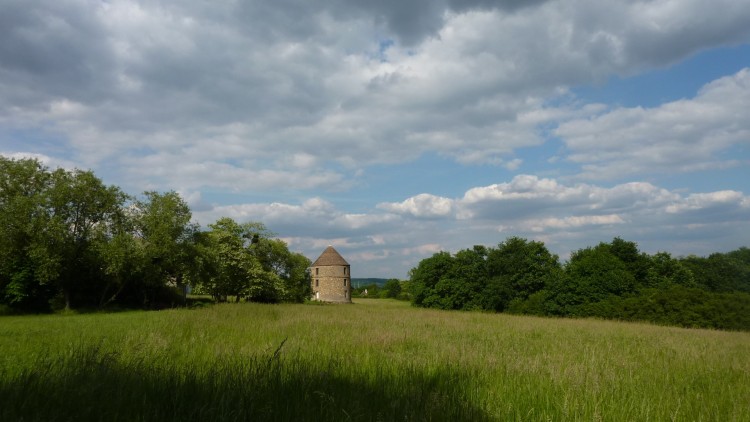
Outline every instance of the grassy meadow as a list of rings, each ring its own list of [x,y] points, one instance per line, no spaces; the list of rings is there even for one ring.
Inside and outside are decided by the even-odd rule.
[[[214,420],[461,420],[750,421],[750,333],[693,330],[606,321],[550,319],[494,314],[416,309],[401,301],[361,300],[352,305],[297,305],[223,304],[192,310],[183,309],[153,312],[0,317],[0,421],[105,420],[109,421]]]

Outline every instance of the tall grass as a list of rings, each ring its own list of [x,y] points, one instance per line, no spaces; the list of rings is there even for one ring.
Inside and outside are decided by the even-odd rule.
[[[517,420],[696,420],[737,421],[750,420],[750,334],[694,330],[590,320],[565,320],[476,313],[413,309],[403,302],[363,300],[351,306],[225,304],[202,309],[89,315],[6,317],[0,318],[0,420]]]

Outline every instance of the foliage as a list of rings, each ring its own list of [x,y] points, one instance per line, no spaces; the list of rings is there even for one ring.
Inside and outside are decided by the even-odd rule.
[[[117,187],[104,185],[92,172],[76,170],[68,171],[61,169],[50,172],[38,162],[31,160],[10,160],[0,157],[3,177],[0,186],[1,217],[4,222],[1,233],[3,253],[0,257],[0,287],[4,301],[9,305],[24,309],[44,310],[56,297],[67,310],[75,300],[86,304],[102,294],[102,242],[107,242],[123,219],[122,208],[127,198]]]
[[[714,253],[706,257],[689,256],[681,260],[682,264],[694,274],[696,283],[702,288],[714,292],[727,292],[740,291],[750,293],[750,249],[744,247],[739,249],[725,254],[719,253]]]
[[[154,295],[160,287],[168,284],[180,288],[184,293],[186,283],[185,279],[191,270],[197,252],[194,246],[198,225],[191,223],[192,214],[189,207],[175,191],[161,193],[149,191],[144,193],[144,199],[136,201],[130,209],[130,216],[133,221],[135,240],[140,247],[140,275],[137,288],[141,293],[143,304],[147,306],[156,299]]]
[[[435,287],[442,278],[446,276],[448,272],[453,266],[453,257],[447,252],[438,252],[431,257],[421,261],[416,268],[411,269],[409,274],[410,278],[413,297],[413,303],[418,306],[431,307],[435,302],[434,295],[435,297]]]
[[[9,312],[42,312],[56,309],[97,308],[118,305],[154,308],[184,304],[188,286],[203,289],[222,299],[230,295],[260,302],[302,301],[310,295],[308,268],[310,260],[299,254],[290,252],[283,241],[271,238],[272,234],[260,223],[251,222],[239,224],[226,217],[209,226],[211,230],[204,232],[193,222],[189,205],[175,192],[144,192],[140,198],[131,198],[115,186],[107,186],[90,171],[56,169],[51,171],[35,160],[13,160],[0,156],[0,246],[0,305]]]
[[[680,285],[673,285],[662,289],[645,289],[636,295],[625,297],[613,296],[601,302],[592,304],[583,312],[588,315],[630,321],[648,321],[660,324],[697,328],[710,328],[736,330],[747,330],[750,325],[750,294],[738,292],[732,293],[714,293],[702,289],[687,287]]]
[[[301,303],[312,295],[310,276],[308,269],[312,262],[302,254],[290,252],[285,242],[279,239],[271,239],[263,225],[255,222],[258,233],[253,234],[254,246],[251,250],[252,255],[257,258],[266,274],[267,280],[276,280],[276,294],[263,297],[258,295],[254,296],[250,298],[261,302],[273,302],[284,301]]]
[[[550,254],[543,243],[512,237],[493,248],[478,246],[452,254],[441,252],[423,260],[410,273],[409,289],[414,306],[468,310],[474,309],[546,316],[564,316],[593,317],[643,321],[692,327],[750,330],[750,318],[746,317],[750,304],[750,256],[748,247],[724,254],[716,253],[704,258],[692,256],[678,260],[665,251],[650,255],[640,252],[636,244],[616,237],[609,243],[602,243],[573,252],[564,267],[559,264],[557,256]]]
[[[516,237],[512,237],[489,251],[487,260],[489,273],[487,285],[484,291],[485,309],[499,311],[503,311],[513,302],[523,301],[546,287],[561,276],[561,267],[557,256],[549,252],[542,242],[528,240]]]
[[[54,292],[46,283],[51,277],[46,270],[54,264],[48,261],[45,266],[44,244],[43,239],[39,234],[46,225],[48,216],[44,207],[44,197],[51,184],[51,176],[39,162],[31,160],[11,160],[0,156],[0,303],[4,302],[9,307],[33,310],[43,309],[48,306],[47,302]]]
[[[582,249],[573,253],[570,260],[565,268],[565,276],[560,278],[550,286],[550,313],[554,315],[579,315],[579,308],[593,302],[598,302],[612,295],[618,296],[633,292],[635,288],[635,278],[632,273],[628,271],[624,262],[611,252],[609,245],[603,243],[595,247]]]
[[[385,298],[397,298],[401,294],[402,290],[401,284],[398,279],[389,279],[386,283],[383,289],[385,292]]]
[[[299,253],[291,253],[283,241],[270,238],[271,234],[262,223],[251,222],[239,224],[230,218],[225,217],[208,226],[211,229],[203,239],[201,247],[203,260],[201,266],[205,269],[196,278],[195,283],[200,290],[213,296],[216,300],[223,301],[232,295],[237,302],[243,297],[255,302],[274,303],[282,301],[301,302],[310,297],[311,291],[308,269],[311,261]]]
[[[419,266],[410,271],[410,287],[414,305],[444,309],[478,309],[496,311],[504,311],[512,301],[523,301],[533,294],[541,290],[555,279],[561,271],[557,256],[551,254],[541,242],[529,241],[515,237],[499,244],[497,248],[489,248],[478,246],[460,251],[453,256],[446,252],[440,252],[420,262]]]
[[[650,265],[646,272],[646,279],[645,286],[655,288],[668,288],[674,285],[678,285],[688,287],[697,287],[693,272],[678,260],[672,258],[670,254],[666,252],[659,252],[650,257]]]

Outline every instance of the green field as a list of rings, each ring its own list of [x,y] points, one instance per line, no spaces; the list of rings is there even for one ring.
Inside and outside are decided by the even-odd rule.
[[[363,300],[351,305],[296,305],[222,304],[201,309],[100,314],[0,317],[0,420],[128,420],[463,420],[750,421],[750,333],[693,330],[603,321],[547,319],[507,315],[416,309],[401,301]]]

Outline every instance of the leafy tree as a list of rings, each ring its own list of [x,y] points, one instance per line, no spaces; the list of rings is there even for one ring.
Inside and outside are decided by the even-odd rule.
[[[619,237],[615,237],[609,244],[609,252],[623,262],[628,270],[633,276],[636,282],[642,285],[647,284],[648,271],[651,265],[651,262],[647,254],[640,252],[638,248],[637,243],[624,240]]]
[[[737,291],[750,292],[750,264],[736,257],[742,257],[746,248],[742,248],[732,253],[727,254],[717,253],[711,254],[707,258],[694,256],[690,256],[681,260],[681,263],[694,273],[696,283],[702,288],[715,292],[732,292]]]
[[[90,171],[56,169],[51,175],[51,185],[45,196],[46,206],[49,216],[42,234],[47,242],[46,247],[38,250],[38,254],[47,282],[53,282],[64,303],[65,309],[70,309],[74,296],[84,304],[90,303],[98,288],[97,283],[101,268],[95,245],[96,237],[120,217],[123,204],[127,197],[117,186],[107,186]]]
[[[312,291],[310,274],[308,269],[311,265],[311,261],[306,257],[299,253],[290,253],[287,258],[286,266],[283,274],[281,277],[285,287],[283,299],[284,301],[300,303],[312,296]]]
[[[274,301],[279,300],[295,302],[301,302],[310,297],[312,293],[310,285],[310,277],[307,270],[311,264],[310,260],[300,254],[289,251],[287,244],[282,240],[269,238],[271,235],[261,223],[252,223],[257,233],[253,234],[252,253],[260,262],[266,272],[277,275],[280,285],[280,296],[275,300],[270,296],[265,297],[256,296],[254,300],[265,301]]]
[[[750,295],[744,292],[750,291],[750,249],[743,248],[724,254],[713,254],[706,258],[693,257],[674,259],[669,253],[660,252],[652,256],[639,251],[636,244],[617,237],[610,243],[603,243],[575,251],[564,268],[559,263],[558,258],[547,250],[543,243],[512,237],[493,248],[476,247],[460,251],[453,256],[446,252],[441,252],[421,261],[410,273],[410,289],[414,306],[448,309],[479,309],[538,315],[591,316],[629,320],[643,320],[674,325],[731,329],[750,329]]]
[[[400,283],[401,291],[397,297],[397,299],[402,300],[410,301],[412,300],[412,296],[411,292],[412,290],[411,285],[411,281],[407,280],[400,280]]]
[[[609,245],[602,243],[595,247],[586,248],[574,252],[565,268],[565,277],[559,279],[550,288],[552,294],[550,311],[554,314],[563,315],[578,315],[582,305],[601,301],[612,295],[618,296],[635,291],[636,282],[634,277],[627,268],[624,262],[615,255],[611,253]]]
[[[430,258],[424,260],[415,268],[410,271],[410,276],[413,299],[413,304],[417,306],[432,307],[444,309],[477,309],[480,305],[480,294],[486,275],[486,260],[487,249],[481,245],[473,248],[460,251],[453,256],[446,252],[436,253]]]
[[[148,191],[143,194],[144,198],[135,202],[131,210],[135,234],[142,248],[142,254],[138,256],[144,260],[138,266],[142,271],[142,284],[138,290],[142,293],[144,305],[156,299],[155,295],[167,284],[171,284],[185,291],[186,276],[193,272],[197,251],[195,246],[199,226],[191,222],[192,214],[189,207],[175,191],[163,193]]]
[[[728,257],[737,261],[741,263],[746,267],[750,267],[750,248],[746,247],[741,247],[736,250],[724,254]]]
[[[211,262],[211,266],[214,270],[211,275],[210,279],[203,280],[204,286],[218,301],[226,300],[227,296],[234,295],[237,301],[248,294],[251,277],[262,270],[260,263],[251,255],[246,247],[247,235],[252,239],[252,233],[230,218],[222,218],[209,225],[210,230],[207,235],[208,246],[203,252],[204,258]]]
[[[413,297],[413,304],[416,306],[423,306],[428,307],[440,296],[435,293],[435,288],[439,281],[448,274],[453,267],[454,263],[452,256],[447,252],[437,252],[432,257],[421,260],[417,267],[411,269],[409,273]]]
[[[402,290],[401,285],[398,279],[390,279],[386,281],[384,286],[385,296],[388,298],[397,298]]]
[[[465,249],[456,253],[454,257],[454,263],[447,277],[440,281],[444,290],[452,293],[442,294],[444,301],[443,309],[482,309],[482,299],[481,294],[487,279],[487,264],[486,260],[488,252],[487,247],[476,245],[471,249]]]
[[[472,295],[470,288],[460,279],[453,279],[449,275],[440,279],[434,287],[431,295],[426,298],[423,303],[425,307],[429,307],[434,308],[450,310],[457,310],[464,309]]]
[[[697,287],[693,273],[684,265],[679,260],[673,259],[669,253],[665,252],[660,252],[650,257],[651,264],[647,272],[645,285],[649,287],[666,288],[673,284],[678,284],[687,287]]]
[[[203,287],[219,300],[224,300],[228,296],[234,296],[237,302],[243,296],[253,301],[272,303],[280,301],[287,297],[296,298],[306,290],[298,286],[307,277],[304,270],[299,267],[308,263],[297,256],[292,257],[283,242],[265,238],[268,232],[261,223],[237,223],[233,219],[225,217],[208,226],[212,229],[207,235],[208,247],[203,249],[204,259],[210,262],[209,267],[213,268],[211,277],[203,282]],[[285,289],[284,280],[299,288],[296,292]]]
[[[191,223],[191,210],[176,192],[145,192],[141,199],[133,201],[116,186],[107,186],[90,171],[57,169],[52,172],[35,160],[14,160],[0,156],[0,304],[23,310],[49,311],[51,303],[60,308],[96,306],[103,307],[114,302],[154,306],[178,302],[177,287],[185,294],[187,283],[206,288],[219,297],[233,295],[263,302],[302,301],[310,295],[309,260],[301,254],[291,253],[283,241],[270,238],[270,234],[261,223],[236,224],[232,219],[219,219],[209,232],[200,232],[197,224]]]
[[[101,260],[101,285],[98,297],[98,307],[103,308],[118,299],[123,292],[132,284],[136,282],[136,278],[144,274],[145,257],[143,247],[132,234],[124,229],[119,229],[103,240],[96,242],[97,253]]]
[[[415,305],[448,309],[477,309],[503,311],[513,301],[524,301],[561,276],[562,271],[557,257],[549,252],[543,243],[513,237],[499,244],[497,249],[478,246],[460,251],[451,257],[448,253],[435,254],[432,258],[422,261],[410,274],[411,278],[410,282]]]
[[[523,301],[533,294],[543,289],[561,277],[561,267],[557,256],[550,253],[542,242],[530,241],[517,237],[512,237],[499,244],[497,248],[490,250],[487,258],[488,274],[489,278],[483,296],[485,303],[484,309],[499,311],[503,311],[512,300]]]
[[[105,185],[90,171],[56,169],[53,173],[34,160],[10,160],[1,157],[2,175],[0,182],[0,198],[3,223],[1,236],[3,244],[0,262],[0,288],[9,303],[25,307],[32,303],[36,310],[48,308],[50,299],[57,296],[64,308],[70,308],[75,299],[82,307],[96,302],[95,298],[102,289],[101,245],[109,241],[112,227],[122,219],[122,207],[127,197],[119,188]]]
[[[52,293],[48,282],[51,277],[44,273],[45,266],[40,265],[44,257],[43,251],[45,242],[41,233],[46,224],[48,217],[44,202],[44,196],[51,183],[49,171],[37,160],[14,160],[0,156],[0,301],[17,308],[43,310],[48,306],[47,301]]]

